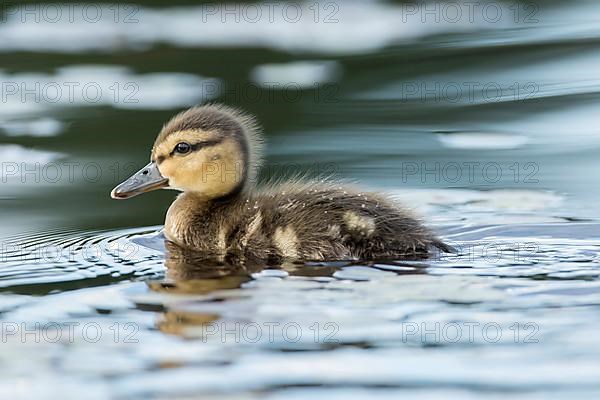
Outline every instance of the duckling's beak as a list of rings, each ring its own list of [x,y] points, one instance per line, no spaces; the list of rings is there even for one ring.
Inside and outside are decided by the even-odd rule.
[[[113,189],[110,196],[114,199],[125,199],[147,192],[166,187],[168,187],[168,180],[162,176],[155,162],[150,162],[150,163]]]

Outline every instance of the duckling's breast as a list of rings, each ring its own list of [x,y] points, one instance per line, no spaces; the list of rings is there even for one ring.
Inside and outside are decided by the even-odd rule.
[[[165,220],[164,232],[167,239],[181,246],[193,248],[197,250],[208,251],[215,251],[217,248],[218,237],[216,233],[217,231],[207,219],[206,204],[191,193],[183,193],[172,203],[167,212]]]

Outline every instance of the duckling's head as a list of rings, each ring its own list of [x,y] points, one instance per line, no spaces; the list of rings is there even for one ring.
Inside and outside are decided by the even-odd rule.
[[[260,163],[261,146],[262,142],[257,124],[253,118],[235,109],[219,105],[206,105],[191,108],[177,115],[165,124],[155,141],[151,154],[151,162],[124,182],[113,189],[111,196],[116,199],[125,199],[146,192],[161,188],[165,188],[194,193],[209,200],[227,197],[240,193],[255,180]]]

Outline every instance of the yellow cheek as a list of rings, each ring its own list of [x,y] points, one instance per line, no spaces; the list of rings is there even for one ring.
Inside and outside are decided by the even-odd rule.
[[[171,159],[167,159],[161,163],[158,167],[160,172],[163,177],[169,179],[169,185],[174,188],[179,188],[180,181],[177,166],[175,162]]]
[[[158,165],[158,168],[160,172],[163,177],[168,178],[171,174],[172,176],[172,166],[171,162],[167,160],[168,161],[164,161]]]
[[[165,160],[159,165],[159,169],[164,178],[168,178],[170,187],[181,190],[200,191],[204,191],[208,188],[220,186],[220,181],[222,166],[219,160],[213,161],[205,154],[205,150],[197,153],[192,153],[185,156],[174,156]]]
[[[184,156],[178,155],[170,156],[160,163],[159,168],[162,175],[169,180],[169,187],[184,191],[192,191],[204,194],[208,197],[219,197],[227,194],[234,190],[244,178],[244,162],[241,156],[242,150],[236,142],[230,139],[226,139],[218,145],[202,149]]]

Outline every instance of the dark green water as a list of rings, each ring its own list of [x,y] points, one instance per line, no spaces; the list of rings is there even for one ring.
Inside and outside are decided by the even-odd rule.
[[[403,2],[314,2],[268,5],[230,5],[229,12],[214,3],[156,1],[134,6],[62,6],[60,16],[47,5],[5,7],[0,27],[0,151],[2,259],[0,265],[0,323],[2,328],[0,390],[1,398],[194,398],[210,395],[220,398],[487,398],[595,398],[600,391],[598,341],[598,200],[599,196],[600,5],[593,1],[483,2],[468,6],[438,2],[425,7]],[[174,193],[163,191],[120,202],[109,199],[110,189],[148,161],[150,146],[163,123],[177,111],[205,101],[223,102],[253,112],[262,124],[268,141],[263,179],[299,171],[340,176],[400,197],[443,236],[462,250],[460,255],[413,263],[288,265],[276,270],[246,270],[202,262],[194,266],[164,259],[161,239],[156,237]]]

